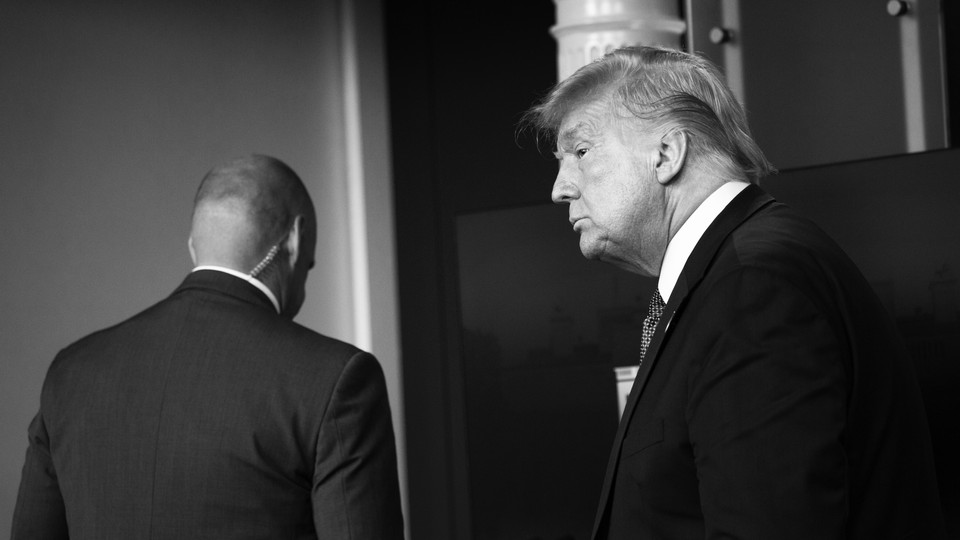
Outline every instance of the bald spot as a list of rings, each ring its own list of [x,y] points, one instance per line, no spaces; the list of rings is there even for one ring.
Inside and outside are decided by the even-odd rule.
[[[284,163],[272,157],[255,155],[240,159],[215,168],[204,177],[196,195],[192,222],[191,235],[197,265],[218,265],[248,273],[266,254],[272,246],[283,239],[297,215],[304,215],[308,226],[315,227],[314,209],[308,194],[299,177]]]

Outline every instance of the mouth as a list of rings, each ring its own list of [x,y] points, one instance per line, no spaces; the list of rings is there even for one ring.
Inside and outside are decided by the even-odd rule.
[[[585,219],[584,217],[570,217],[569,221],[576,232],[579,223]]]

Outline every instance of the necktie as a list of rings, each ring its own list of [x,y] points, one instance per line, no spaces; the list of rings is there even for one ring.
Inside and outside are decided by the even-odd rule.
[[[641,364],[645,356],[646,352],[663,311],[665,304],[658,290],[656,290],[651,298],[648,309],[648,313],[643,322],[640,360]]]

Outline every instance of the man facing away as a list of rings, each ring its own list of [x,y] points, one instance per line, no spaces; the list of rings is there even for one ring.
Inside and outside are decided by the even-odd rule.
[[[658,276],[658,284],[641,337],[644,353],[612,449],[594,528],[594,539],[811,539],[944,538],[928,428],[915,374],[892,321],[854,264],[819,228],[761,190],[756,182],[773,169],[749,135],[745,114],[713,65],[694,55],[658,48],[636,47],[614,51],[558,84],[526,117],[536,128],[555,139],[560,166],[551,198],[569,206],[569,219],[586,258],[603,260],[640,275]]]
[[[395,539],[403,538],[394,437],[383,375],[376,358],[350,345],[321,335],[291,321],[302,305],[308,271],[313,265],[317,231],[314,208],[302,181],[285,163],[267,156],[250,156],[213,169],[204,177],[196,196],[188,248],[196,267],[172,295],[125,322],[85,337],[60,352],[51,365],[42,389],[40,411],[29,427],[29,444],[13,521],[12,539],[65,538],[79,539],[266,538]]]

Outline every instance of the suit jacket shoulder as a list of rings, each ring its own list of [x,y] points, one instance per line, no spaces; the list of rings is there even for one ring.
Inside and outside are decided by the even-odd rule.
[[[31,429],[32,443],[28,466],[40,472],[21,491],[39,491],[47,470],[56,472],[55,489],[61,494],[72,538],[135,538],[149,522],[154,538],[195,537],[309,537],[322,530],[337,538],[392,538],[402,532],[393,433],[383,374],[375,358],[349,344],[318,333],[277,315],[268,300],[254,286],[225,273],[200,271],[190,275],[172,295],[122,323],[79,340],[62,351],[50,367],[41,396],[41,410]],[[17,503],[21,517],[30,514],[31,502]],[[370,496],[358,502],[354,489]]]
[[[941,529],[928,433],[914,374],[895,327],[869,285],[844,252],[816,226],[752,186],[741,193],[709,227],[688,260],[652,340],[625,409],[607,471],[596,530],[616,539],[644,533],[652,537],[869,538],[916,534],[920,537],[940,537]]]

